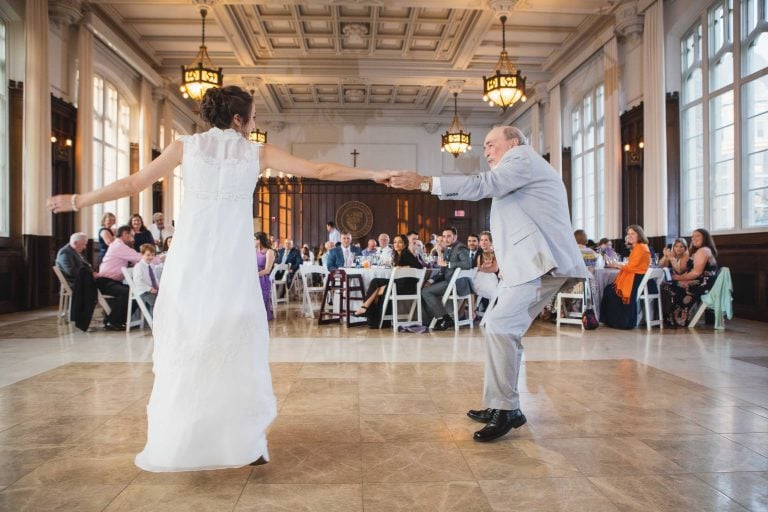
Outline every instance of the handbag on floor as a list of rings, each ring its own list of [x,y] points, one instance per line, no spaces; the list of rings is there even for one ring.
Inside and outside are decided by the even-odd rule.
[[[599,322],[594,310],[594,306],[592,298],[589,280],[588,279],[584,281],[585,309],[582,315],[582,325],[585,330],[593,330],[599,328]]]

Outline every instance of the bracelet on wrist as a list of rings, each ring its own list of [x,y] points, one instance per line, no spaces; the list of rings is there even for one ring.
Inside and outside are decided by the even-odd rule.
[[[77,212],[79,212],[79,209],[76,204],[76,199],[78,195],[79,194],[72,194],[70,201],[72,209],[72,211]]]

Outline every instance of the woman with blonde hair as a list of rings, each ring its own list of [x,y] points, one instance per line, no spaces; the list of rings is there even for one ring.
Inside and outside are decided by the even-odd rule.
[[[113,230],[116,223],[116,218],[114,214],[110,212],[105,212],[102,217],[101,222],[101,227],[98,232],[99,254],[101,260],[105,255],[109,245],[115,240],[115,234]]]

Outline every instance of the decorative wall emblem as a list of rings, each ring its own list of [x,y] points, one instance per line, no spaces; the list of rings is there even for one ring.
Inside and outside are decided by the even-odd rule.
[[[350,201],[343,204],[336,213],[336,225],[340,231],[349,231],[353,238],[358,238],[369,233],[373,225],[373,214],[369,206],[362,202],[358,201]]]

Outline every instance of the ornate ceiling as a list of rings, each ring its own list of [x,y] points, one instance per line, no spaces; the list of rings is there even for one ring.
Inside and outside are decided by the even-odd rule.
[[[583,39],[604,23],[619,0],[393,0],[389,1],[341,0],[284,1],[262,0],[100,0],[90,2],[89,6],[103,16],[171,83],[179,82],[180,66],[192,62],[200,43],[200,5],[210,6],[206,22],[206,43],[214,64],[223,67],[224,84],[236,84],[255,91],[258,116],[266,121],[299,122],[318,113],[371,122],[449,122],[453,114],[451,86],[460,86],[459,114],[466,122],[495,123],[503,118],[501,111],[482,102],[482,76],[492,74],[501,49],[501,12],[508,12],[507,47],[511,61],[528,77],[528,98],[544,93],[554,70]]]

